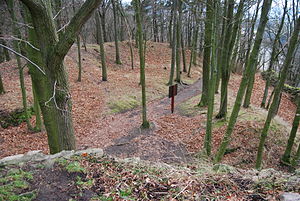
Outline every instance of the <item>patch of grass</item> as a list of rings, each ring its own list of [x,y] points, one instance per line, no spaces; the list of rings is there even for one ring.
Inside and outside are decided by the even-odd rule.
[[[28,180],[32,180],[33,178],[32,174],[30,172],[26,172],[20,169],[11,169],[5,174],[7,175],[1,175],[2,177],[0,180],[0,200],[8,200],[12,201],[17,200],[27,201],[32,200],[36,198],[36,193],[35,191],[23,193],[19,193],[29,188]]]
[[[201,113],[203,113],[207,110],[204,108],[202,108],[197,106],[197,102],[199,101],[201,96],[199,95],[197,96],[195,96],[186,101],[179,104],[178,106],[179,112],[180,114],[185,116],[192,117],[197,115]]]
[[[135,96],[125,96],[127,97],[123,97],[108,103],[108,107],[109,107],[112,113],[120,113],[125,112],[129,110],[133,109],[139,106],[141,104],[137,101],[137,97]]]
[[[85,173],[85,171],[86,171],[84,167],[81,166],[79,162],[76,161],[74,162],[69,163],[66,167],[66,170],[70,173],[78,172]]]
[[[224,125],[227,124],[227,121],[223,119],[222,120],[218,120],[213,123],[213,128],[215,129],[220,128]]]
[[[21,123],[26,121],[26,117],[25,112],[23,109],[17,109],[9,113],[5,113],[1,116],[0,117],[0,124],[2,128],[8,128],[10,126],[17,126],[21,124]],[[27,109],[27,113],[29,118],[31,118],[32,115],[34,115],[34,111],[33,107],[31,107]]]
[[[83,188],[87,187],[88,188],[92,187],[93,185],[93,180],[90,179],[86,181],[83,181],[81,177],[80,176],[76,176],[78,177],[75,179],[77,179],[76,183],[77,185],[82,187]]]

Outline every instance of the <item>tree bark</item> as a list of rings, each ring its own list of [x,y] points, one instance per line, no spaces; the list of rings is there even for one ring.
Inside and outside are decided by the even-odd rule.
[[[300,117],[300,98],[298,98],[297,110],[293,121],[292,128],[287,144],[286,148],[281,160],[285,163],[288,164],[290,163],[291,154],[292,148],[294,144],[295,139],[299,125]]]
[[[102,77],[102,81],[107,81],[107,72],[105,56],[104,42],[103,37],[102,27],[100,17],[99,11],[96,11],[95,16],[96,20],[97,32],[97,37],[99,40],[100,51],[101,61]]]
[[[5,91],[2,78],[1,73],[0,71],[0,94],[4,94],[5,92]]]
[[[113,15],[114,23],[113,22],[114,30],[115,34],[114,35],[115,44],[116,54],[116,61],[115,59],[116,64],[122,64],[120,58],[119,48],[118,41],[118,36],[117,21],[117,14],[116,3],[115,1],[117,0],[112,0],[113,11]]]
[[[210,66],[211,50],[211,46],[210,46],[212,34],[212,26],[213,12],[212,7],[210,3],[210,0],[207,0],[206,3],[206,14],[205,27],[204,46],[203,66],[202,86],[202,94],[201,99],[198,105],[199,106],[201,107],[209,105],[208,104],[208,89],[210,73]]]
[[[150,125],[147,119],[146,97],[146,91],[145,72],[145,59],[143,43],[143,34],[141,18],[141,5],[140,0],[135,0],[136,14],[137,20],[136,18],[137,24],[137,30],[139,41],[139,46],[140,66],[140,78],[142,90],[142,123],[141,127],[144,128],[148,128],[151,126]]]
[[[182,4],[181,0],[176,0],[178,1],[177,3],[178,19],[176,25],[176,77],[175,81],[178,83],[181,83],[181,29],[182,11]]]
[[[216,67],[217,61],[217,14],[218,6],[219,2],[215,2],[212,0],[210,0],[209,4],[213,7],[213,21],[212,32],[211,49],[212,50],[211,55],[211,69],[210,78],[211,76],[210,82],[208,88],[208,105],[207,116],[206,129],[206,133],[204,143],[204,147],[206,150],[207,155],[209,156],[211,155],[212,143],[212,122],[214,106],[214,98],[216,82],[216,77],[217,69]]]
[[[171,64],[169,80],[167,84],[168,85],[173,85],[174,74],[175,70],[176,51],[176,27],[177,19],[176,14],[173,14],[173,33],[171,45],[172,45],[171,63]],[[177,0],[173,0],[173,13],[176,13],[176,6]]]

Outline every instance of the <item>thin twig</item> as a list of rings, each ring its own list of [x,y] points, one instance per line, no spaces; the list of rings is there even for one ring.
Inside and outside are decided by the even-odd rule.
[[[21,57],[30,63],[38,69],[42,74],[46,76],[45,72],[36,64],[26,57],[12,49],[2,44],[0,44],[0,46],[1,46],[6,49]]]

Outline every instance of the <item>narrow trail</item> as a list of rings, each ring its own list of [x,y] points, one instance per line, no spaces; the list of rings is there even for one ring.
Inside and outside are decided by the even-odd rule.
[[[170,109],[170,99],[167,97],[150,102],[147,106],[148,117],[151,124],[150,129],[140,129],[141,119],[141,107],[123,113],[106,116],[96,122],[97,125],[100,125],[79,142],[79,148],[94,147],[105,147],[104,149],[107,154],[122,157],[139,157],[145,160],[158,160],[166,162],[177,162],[189,160],[188,152],[184,145],[171,142],[156,134],[158,127],[158,122],[156,122],[161,117],[165,115],[172,115]],[[175,115],[176,113],[176,105],[185,101],[201,93],[202,81],[200,79],[191,85],[180,85],[178,94],[175,98]],[[115,136],[110,139],[110,144],[102,144],[103,141],[108,142],[106,138],[110,138],[111,136]],[[101,127],[101,125],[110,125],[106,126]]]

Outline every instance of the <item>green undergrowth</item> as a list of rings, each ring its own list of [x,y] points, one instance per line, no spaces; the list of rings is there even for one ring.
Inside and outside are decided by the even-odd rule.
[[[138,101],[136,96],[123,96],[125,97],[121,97],[117,100],[113,100],[107,104],[109,108],[111,113],[122,113],[135,108],[139,106],[141,104]]]
[[[0,111],[0,123],[2,128],[7,128],[11,126],[17,126],[26,121],[25,113],[24,109],[17,109],[11,112]],[[29,116],[30,119],[33,114],[34,116],[34,111],[33,107],[29,107],[31,108],[28,108],[27,112]]]
[[[0,200],[6,201],[7,200],[11,201],[18,200],[27,201],[35,199],[36,195],[36,191],[27,192],[25,191],[29,189],[29,184],[28,182],[33,179],[32,173],[24,171],[20,169],[17,169],[13,168],[6,172],[0,171],[1,175],[0,182]]]
[[[191,117],[197,116],[197,115],[201,114],[205,114],[206,112],[206,108],[198,107],[197,104],[199,102],[201,95],[197,95],[199,96],[195,96],[189,99],[188,100],[181,103],[177,106],[178,108],[179,113],[184,116]]]

